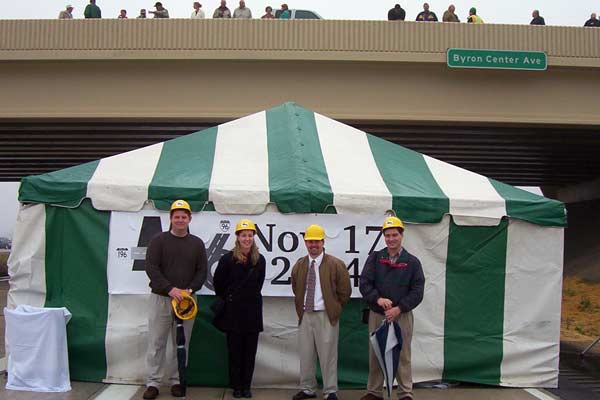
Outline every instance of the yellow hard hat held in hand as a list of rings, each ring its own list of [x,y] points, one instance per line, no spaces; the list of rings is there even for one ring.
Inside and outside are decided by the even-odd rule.
[[[182,320],[188,320],[194,318],[196,315],[198,310],[195,298],[187,292],[182,292],[181,294],[183,298],[178,302],[175,298],[171,301],[174,312],[176,316]]]

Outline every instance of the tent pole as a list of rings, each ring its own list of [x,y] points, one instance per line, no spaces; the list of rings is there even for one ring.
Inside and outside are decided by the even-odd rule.
[[[587,352],[594,346],[599,342],[600,342],[600,336],[594,340],[587,348],[580,353],[580,357],[584,357]]]

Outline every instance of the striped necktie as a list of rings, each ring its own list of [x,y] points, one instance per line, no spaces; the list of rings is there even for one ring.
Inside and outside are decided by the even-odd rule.
[[[309,268],[307,278],[306,299],[305,306],[305,310],[310,312],[314,311],[315,285],[316,283],[315,266],[315,260],[312,260]]]

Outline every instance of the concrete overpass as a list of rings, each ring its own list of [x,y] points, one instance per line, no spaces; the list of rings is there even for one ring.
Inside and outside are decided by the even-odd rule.
[[[555,197],[576,200],[598,197],[594,181],[600,177],[600,29],[549,26],[483,25],[374,21],[173,20],[72,20],[0,21],[0,180],[13,180],[27,174],[45,172],[113,154],[197,130],[290,100],[405,146],[511,184],[544,186],[555,190]],[[447,48],[543,51],[548,55],[547,71],[449,69],[446,64]]]

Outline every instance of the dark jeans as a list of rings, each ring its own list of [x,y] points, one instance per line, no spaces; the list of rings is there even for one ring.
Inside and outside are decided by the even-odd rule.
[[[243,333],[227,332],[228,357],[229,361],[229,375],[230,387],[235,390],[239,390],[250,389],[254,369],[257,350],[259,332],[249,333]]]

